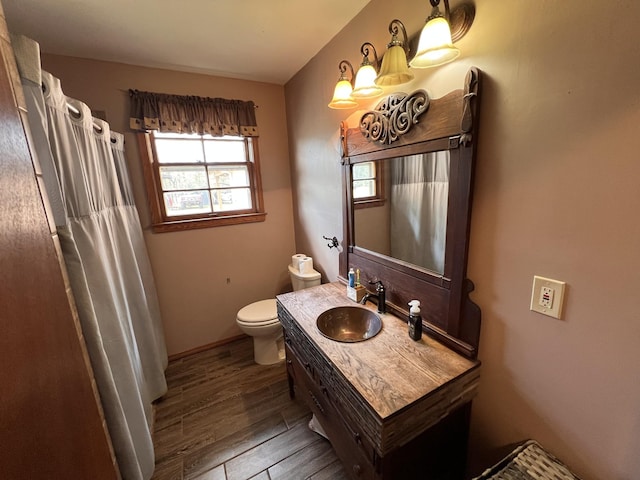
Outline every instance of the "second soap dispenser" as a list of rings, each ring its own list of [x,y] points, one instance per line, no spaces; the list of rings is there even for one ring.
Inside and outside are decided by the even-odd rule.
[[[410,338],[416,341],[420,340],[422,335],[422,320],[420,314],[420,301],[416,300],[409,301],[410,308],[408,324],[408,330]]]

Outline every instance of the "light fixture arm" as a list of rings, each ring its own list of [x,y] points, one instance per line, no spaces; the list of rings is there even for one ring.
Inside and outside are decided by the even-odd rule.
[[[392,35],[392,41],[388,44],[388,48],[392,46],[398,45],[402,46],[407,56],[409,55],[409,45],[407,33],[405,27],[401,21],[397,19],[395,19],[390,22],[389,27],[389,31]],[[398,40],[398,36],[399,32],[402,32],[402,41]]]
[[[432,13],[430,14],[428,20],[437,16],[442,16],[450,23],[450,8],[448,0],[444,0],[444,8],[445,12],[443,16],[439,11],[440,0],[429,0],[432,7]]]
[[[363,56],[363,60],[362,65],[373,65],[377,72],[379,68],[379,61],[376,50],[373,44],[369,43],[370,42],[365,42],[361,47],[361,52]],[[369,51],[370,53],[369,47],[373,52],[375,60],[375,64],[372,64],[369,58]]]
[[[339,69],[341,73],[340,78],[340,80],[349,80],[349,82],[353,85],[355,77],[355,75],[353,67],[350,62],[346,60],[342,60],[339,64]],[[348,79],[346,75],[347,71],[347,67],[350,71],[351,75]]]

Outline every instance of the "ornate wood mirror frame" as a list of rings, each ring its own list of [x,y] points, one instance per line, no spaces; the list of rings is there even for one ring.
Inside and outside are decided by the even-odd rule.
[[[424,91],[417,91],[410,95],[394,94],[384,99],[375,110],[364,114],[358,128],[349,128],[343,123],[341,127],[343,175],[344,247],[340,255],[340,280],[346,279],[349,268],[360,269],[361,283],[370,290],[374,288],[369,282],[382,281],[386,290],[387,308],[401,318],[408,316],[408,302],[413,299],[420,299],[424,331],[466,357],[476,358],[478,349],[481,315],[479,307],[470,300],[469,294],[475,287],[466,276],[474,167],[478,126],[481,73],[477,68],[470,68],[463,89],[455,90],[438,99],[429,99]],[[450,160],[444,267],[442,274],[357,246],[355,240],[352,166],[357,163],[382,160],[438,151],[448,151]]]

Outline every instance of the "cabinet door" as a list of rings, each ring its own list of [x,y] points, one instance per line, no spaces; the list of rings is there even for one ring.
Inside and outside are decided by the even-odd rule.
[[[99,404],[92,384],[93,379],[76,318],[72,312],[54,245],[55,238],[49,227],[16,101],[21,97],[21,88],[17,81],[13,56],[0,3],[0,274],[0,386],[0,476],[4,479],[119,479]],[[6,67],[12,67],[12,78]]]

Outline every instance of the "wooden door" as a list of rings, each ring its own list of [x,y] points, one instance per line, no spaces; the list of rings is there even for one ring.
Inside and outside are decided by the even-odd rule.
[[[2,9],[0,4],[0,185],[0,478],[5,479],[119,479],[86,351],[58,258],[55,230],[49,224],[40,191],[39,173],[31,159],[22,122],[24,104]]]

